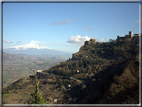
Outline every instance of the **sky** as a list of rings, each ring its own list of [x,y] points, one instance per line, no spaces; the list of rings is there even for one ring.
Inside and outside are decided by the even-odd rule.
[[[48,47],[49,48],[59,50],[61,51],[74,53],[79,51],[80,47],[84,44],[84,41],[89,40],[93,38],[100,42],[106,42],[110,39],[116,39],[118,35],[120,36],[124,36],[130,32],[128,31],[133,31],[133,34],[140,33],[139,28],[140,21],[139,20],[139,3],[3,3],[3,49],[11,47],[25,45],[31,43],[39,44],[39,45]]]

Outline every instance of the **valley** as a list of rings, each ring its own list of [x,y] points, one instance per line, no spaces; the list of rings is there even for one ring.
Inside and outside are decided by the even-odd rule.
[[[55,56],[47,56],[49,57],[43,56],[45,57],[39,56],[34,56],[21,54],[15,55],[17,54],[9,54],[4,52],[3,55],[3,86],[6,86],[23,77],[29,75],[34,74],[31,71],[31,69],[39,69],[44,70],[48,69],[54,65],[58,64],[59,62],[64,61],[68,58],[67,57],[57,56],[59,57]]]
[[[138,39],[134,40],[127,39],[122,41],[116,40],[108,42],[102,43],[98,42],[93,39],[89,39],[91,40],[85,42],[83,46],[80,48],[79,52],[73,54],[71,58],[64,61],[61,61],[55,64],[55,62],[50,62],[41,60],[39,61],[34,61],[29,63],[23,67],[24,70],[32,73],[31,69],[39,69],[43,70],[43,75],[37,75],[39,82],[38,86],[42,96],[48,104],[138,104],[139,102],[139,47],[137,44],[139,43]],[[26,76],[3,88],[3,104],[25,104],[29,103],[35,99],[30,96],[35,92],[36,83],[34,75],[30,74],[31,75]],[[18,65],[19,68],[14,68],[17,72],[21,70],[22,66]],[[5,72],[11,76],[15,74],[10,74],[10,70]],[[15,96],[20,96],[17,98],[13,97]],[[48,73],[45,76],[44,73]]]

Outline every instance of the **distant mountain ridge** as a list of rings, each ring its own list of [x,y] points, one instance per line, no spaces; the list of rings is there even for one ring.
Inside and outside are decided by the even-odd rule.
[[[54,50],[44,49],[42,49],[30,48],[26,50],[15,50],[14,48],[10,48],[8,49],[3,49],[3,51],[9,53],[18,54],[23,53],[21,54],[35,55],[40,55],[44,54],[49,55],[61,55],[66,54],[67,55],[71,55],[71,53]]]
[[[18,53],[20,54],[15,54],[3,52],[3,66],[10,66],[19,65],[32,62],[34,61],[49,60],[58,61],[59,60],[63,61],[61,60],[65,60],[69,59],[69,55],[45,55],[47,54],[43,55],[29,55],[21,53],[22,54]]]
[[[49,47],[39,45],[32,42],[31,43],[23,45],[11,47],[9,48],[3,49],[4,52],[16,54],[21,54],[19,53],[30,55],[40,55],[44,54],[49,55],[64,55],[71,56],[72,53],[59,51],[54,49],[48,48]]]

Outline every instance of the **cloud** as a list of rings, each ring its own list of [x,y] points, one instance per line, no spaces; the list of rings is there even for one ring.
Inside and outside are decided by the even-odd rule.
[[[106,40],[106,38],[102,38],[98,41],[103,42],[107,41]]]
[[[14,43],[11,41],[4,41],[4,43]]]
[[[71,43],[75,43],[81,45],[83,45],[85,41],[90,40],[90,38],[88,36],[82,37],[79,35],[75,36],[72,36],[68,38],[70,40],[66,42]]]
[[[93,30],[87,27],[85,27],[85,30],[89,30],[91,31]]]
[[[33,44],[37,42],[36,41],[33,40],[29,43]]]
[[[16,44],[21,43],[21,41],[17,41]]]
[[[42,44],[46,44],[44,42],[40,41],[33,40],[29,43],[33,44],[37,44],[41,45]]]
[[[73,21],[73,19],[67,19],[65,20],[61,20],[58,22],[51,22],[52,25],[66,25],[68,23]]]

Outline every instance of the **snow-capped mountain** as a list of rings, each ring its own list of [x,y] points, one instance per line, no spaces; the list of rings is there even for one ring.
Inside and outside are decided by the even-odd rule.
[[[21,54],[34,55],[67,55],[71,56],[71,53],[59,51],[54,49],[48,48],[49,47],[39,45],[31,41],[32,42],[24,45],[16,46],[5,49],[3,49],[4,52],[16,54],[20,54],[23,53]]]
[[[32,48],[37,49],[52,49],[45,46],[41,46],[37,44],[35,44],[32,40],[31,43],[19,46],[9,47],[16,50],[27,50]]]

